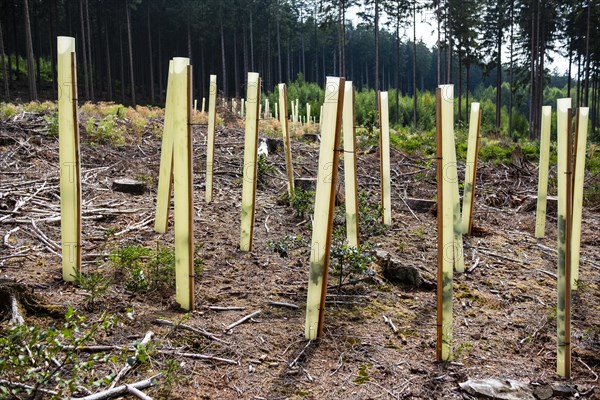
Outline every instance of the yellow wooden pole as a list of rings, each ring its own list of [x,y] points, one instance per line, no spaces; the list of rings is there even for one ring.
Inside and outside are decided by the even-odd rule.
[[[60,177],[61,229],[62,264],[62,273],[64,281],[74,281],[81,270],[81,198],[79,136],[75,48],[75,38],[59,36],[57,40],[58,69],[57,73],[58,93],[59,149]]]
[[[463,187],[463,203],[462,226],[462,232],[470,235],[472,226],[472,214],[474,202],[474,197],[476,182],[477,162],[479,146],[480,122],[481,114],[480,103],[475,102],[471,104],[467,157],[465,173],[465,179]]]
[[[173,149],[174,165],[174,216],[175,246],[176,276],[176,300],[184,310],[194,310],[194,276],[193,195],[193,173],[192,166],[193,162],[190,118],[191,112],[191,68],[188,58],[178,58],[173,58],[173,129],[174,145]]]
[[[322,128],[314,211],[312,240],[310,260],[310,267],[306,311],[305,335],[307,339],[312,340],[322,336],[324,312],[332,231],[339,155],[338,148],[340,135],[342,110],[344,95],[344,78],[328,77],[326,85],[324,111],[322,122]]]
[[[388,99],[388,92],[379,92],[379,103],[380,107],[379,112],[380,134],[380,165],[381,187],[381,201],[383,213],[382,218],[383,224],[390,226],[392,222],[391,191],[390,158],[389,116]]]
[[[545,235],[545,229],[547,197],[549,165],[550,145],[550,135],[552,106],[542,106],[542,112],[540,146],[538,181],[538,189],[536,214],[535,235],[536,238],[543,238]]]
[[[355,106],[354,89],[351,81],[346,81],[344,87],[343,120],[344,167],[346,224],[348,245],[358,248],[359,244],[358,196],[357,188],[358,188],[356,169],[356,159]],[[306,107],[311,107],[308,103]]]
[[[174,98],[173,77],[173,60],[170,60],[169,65],[167,87],[163,133],[161,149],[161,155],[159,171],[157,196],[154,228],[157,233],[166,233],[168,225],[168,217],[171,200],[173,172],[173,102]]]
[[[582,220],[583,198],[583,192],[585,173],[585,165],[587,138],[588,131],[589,107],[583,107],[578,109],[577,120],[577,127],[575,145],[573,188],[573,200],[571,242],[572,261],[571,262],[571,282],[573,290],[577,290],[577,283],[579,279],[579,270]]]
[[[306,103],[306,123],[309,124],[310,124],[311,118],[311,105],[308,103]]]
[[[443,253],[442,268],[442,280],[437,283],[442,286],[442,321],[441,332],[442,336],[441,351],[441,360],[447,361],[452,359],[452,320],[453,270],[456,266],[457,247],[454,225],[455,210],[456,204],[454,194],[454,188],[457,182],[457,176],[453,125],[454,121],[453,115],[454,109],[453,85],[441,85],[439,88],[440,106],[442,165],[442,222],[442,249]]]
[[[291,150],[290,136],[289,133],[287,104],[287,89],[285,83],[281,83],[278,88],[279,90],[279,109],[280,107],[279,115],[283,139],[286,164],[287,182],[288,196],[292,196],[294,189],[294,177]]]
[[[571,333],[571,317],[570,312],[571,294],[570,263],[571,259],[570,248],[570,234],[569,229],[572,221],[570,207],[571,200],[569,190],[572,171],[570,161],[571,112],[571,98],[557,99],[557,153],[558,199],[558,250],[557,315],[557,375],[569,378],[571,371]]]
[[[207,143],[206,175],[205,192],[205,200],[208,204],[212,201],[213,191],[213,182],[215,135],[216,113],[217,85],[217,75],[210,75],[209,94],[208,122]]]
[[[240,247],[241,251],[252,251],[252,246],[255,208],[256,190],[257,159],[258,141],[258,126],[260,99],[260,78],[258,73],[250,72],[248,75],[247,85],[245,139],[243,173],[242,207],[241,224]]]

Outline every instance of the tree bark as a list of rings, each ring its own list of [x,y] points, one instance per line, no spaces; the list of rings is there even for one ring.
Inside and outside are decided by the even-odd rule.
[[[588,0],[587,5],[587,14],[586,37],[586,43],[585,64],[586,62],[585,71],[585,75],[584,98],[584,106],[588,108],[589,100],[589,90],[590,68],[590,49],[589,51],[591,16],[591,0]]]
[[[37,101],[37,91],[35,79],[34,68],[34,58],[32,41],[30,23],[29,9],[28,4],[28,0],[23,0],[25,23],[26,42],[27,52],[27,66],[28,72],[29,94],[31,101]]]
[[[85,0],[86,17],[87,29],[87,36],[86,34],[87,41],[88,63],[89,72],[89,76],[90,92],[91,99],[93,102],[95,97],[94,90],[94,80],[92,56],[91,45],[91,41],[90,22],[89,13],[88,0]]]
[[[240,97],[240,93],[239,90],[240,86],[239,73],[238,59],[237,50],[237,27],[234,27],[234,39],[233,37],[234,45],[234,75],[235,93],[235,97],[238,98]]]
[[[254,71],[255,73],[254,55],[253,34],[253,16],[251,8],[249,14],[250,42],[250,65],[253,73]]]
[[[6,67],[5,58],[5,54],[3,36],[1,21],[0,19],[0,57],[2,73],[3,82],[4,90],[4,97],[6,102],[10,101],[9,78],[10,78],[7,71]]]
[[[377,98],[379,90],[379,29],[379,0],[375,0],[375,5],[374,28],[374,34],[375,56],[375,78],[374,89],[376,98],[375,101],[375,110],[379,112],[379,102]]]
[[[220,27],[221,50],[222,72],[223,77],[222,75],[223,88],[224,96],[227,97],[227,73],[226,64],[225,47],[224,30],[222,18],[221,16]]]
[[[121,94],[121,103],[125,103],[125,71],[124,64],[125,62],[124,57],[122,31],[122,26],[120,26],[119,29],[119,35],[120,57],[120,72]]]
[[[107,22],[106,13],[104,15],[105,44],[106,50],[106,59],[107,79],[107,83],[108,97],[109,101],[113,101],[112,79],[111,64],[111,60],[109,40],[108,26]]]
[[[416,0],[413,4],[413,52],[412,56],[413,68],[413,126],[415,133],[417,129],[417,94],[416,71],[416,27]]]
[[[131,94],[131,99],[133,107],[136,107],[135,88],[134,72],[133,59],[133,51],[131,31],[130,10],[129,4],[129,0],[126,0],[125,4],[126,6],[126,12],[127,28],[128,38],[129,56],[130,72]]]
[[[84,79],[85,99],[88,100],[90,99],[90,95],[89,78],[87,56],[87,48],[86,33],[84,15],[84,5],[83,0],[79,1],[80,10],[81,36],[82,56],[84,75]]]
[[[510,58],[509,73],[509,86],[508,111],[508,133],[509,137],[516,141],[516,137],[513,137],[512,129],[513,123],[513,77],[514,37],[514,0],[512,0],[510,7]]]
[[[496,77],[496,117],[495,124],[496,132],[499,134],[501,130],[501,119],[502,97],[502,38],[503,34],[502,32],[502,28],[499,23],[497,34],[497,54]]]
[[[283,82],[282,70],[281,49],[280,25],[280,11],[279,0],[277,3],[276,30],[277,40],[278,66],[278,82]]]
[[[151,31],[150,16],[150,9],[148,6],[147,14],[147,18],[148,40],[149,60],[150,84],[150,93],[151,103],[154,104],[155,102],[154,73],[153,62],[152,39]]]

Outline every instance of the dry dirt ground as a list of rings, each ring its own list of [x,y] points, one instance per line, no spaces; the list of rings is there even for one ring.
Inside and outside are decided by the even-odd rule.
[[[290,206],[277,201],[285,191],[284,158],[280,151],[269,155],[268,161],[276,167],[258,189],[253,252],[238,251],[241,198],[240,174],[243,154],[243,129],[240,121],[218,128],[214,202],[204,203],[206,126],[194,126],[194,232],[204,266],[195,286],[196,310],[188,315],[176,308],[173,291],[135,293],[116,280],[90,307],[87,291],[61,280],[61,262],[55,244],[60,243],[58,139],[40,132],[42,125],[32,115],[0,124],[0,239],[0,277],[23,283],[50,304],[70,306],[93,321],[104,311],[118,316],[119,322],[110,335],[99,336],[93,344],[129,346],[153,330],[152,348],[207,355],[235,361],[235,365],[218,359],[197,359],[154,351],[149,361],[134,368],[121,382],[136,382],[166,368],[169,359],[176,359],[180,369],[167,375],[174,387],[165,394],[166,379],[160,378],[156,387],[145,390],[149,396],[176,399],[393,399],[470,398],[457,384],[471,378],[509,378],[528,383],[532,389],[561,381],[555,373],[556,289],[556,217],[548,215],[546,239],[533,238],[535,211],[527,211],[527,196],[536,194],[536,166],[484,165],[479,169],[474,221],[476,235],[465,238],[465,261],[470,272],[454,275],[454,362],[435,362],[436,292],[388,281],[376,265],[372,266],[379,276],[337,289],[337,277],[330,276],[322,340],[308,343],[304,338],[305,299],[308,280],[308,244],[283,259],[265,243],[289,234],[311,239],[310,215],[300,220]],[[93,144],[84,133],[81,142],[84,270],[112,275],[109,253],[128,244],[173,247],[173,229],[163,235],[152,230],[160,152],[160,139],[149,133],[119,149],[107,143]],[[421,268],[436,273],[436,220],[433,213],[409,210],[405,198],[435,199],[435,168],[428,159],[392,150],[393,225],[386,233],[367,239],[374,248],[387,251],[402,264]],[[583,210],[581,287],[573,297],[573,379],[578,395],[595,398],[600,370],[600,215],[597,201]],[[319,145],[296,138],[292,144],[296,176],[315,177]],[[380,184],[377,151],[358,157],[359,186],[376,201]],[[114,178],[145,178],[150,188],[144,195],[123,194],[111,189]],[[158,317],[213,333],[215,341],[196,332],[155,324]],[[124,365],[111,362],[97,366],[96,375],[118,372]],[[25,322],[44,326],[55,323],[50,317],[26,314]],[[225,333],[226,326],[259,309],[259,315]],[[271,301],[295,304],[298,308],[270,306]],[[397,326],[397,334],[384,321],[384,314]],[[241,307],[219,312],[214,307]]]

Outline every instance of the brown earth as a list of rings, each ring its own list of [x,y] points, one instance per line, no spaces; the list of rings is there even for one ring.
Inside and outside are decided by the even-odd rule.
[[[243,154],[243,130],[239,121],[218,130],[214,202],[204,203],[205,126],[194,126],[195,237],[204,268],[195,285],[196,310],[188,315],[176,308],[173,290],[138,293],[126,290],[122,281],[115,281],[91,307],[88,292],[63,281],[56,243],[60,243],[58,140],[45,134],[39,117],[32,115],[0,124],[0,239],[0,276],[24,284],[49,303],[70,306],[93,321],[104,310],[120,318],[111,335],[98,337],[95,344],[129,346],[152,329],[154,348],[213,356],[238,362],[233,364],[213,359],[200,360],[157,352],[120,381],[133,383],[166,368],[169,358],[180,363],[170,394],[164,394],[165,378],[159,379],[157,387],[144,390],[150,396],[177,399],[276,399],[299,398],[322,399],[470,398],[457,384],[471,378],[508,378],[523,381],[533,388],[561,381],[555,373],[556,353],[556,253],[556,217],[548,215],[546,239],[534,239],[535,211],[524,211],[528,197],[536,193],[537,171],[531,163],[522,167],[486,164],[479,169],[474,218],[475,236],[465,238],[465,261],[470,272],[455,275],[454,308],[454,362],[435,362],[436,292],[387,281],[376,264],[371,266],[379,275],[337,289],[337,276],[331,276],[325,312],[324,337],[316,343],[304,340],[305,301],[308,278],[308,244],[283,259],[265,243],[289,235],[300,235],[309,242],[311,234],[310,216],[299,220],[290,206],[277,201],[286,190],[284,160],[281,152],[269,155],[269,162],[277,166],[257,192],[253,252],[238,251],[241,198],[240,174]],[[173,247],[173,226],[164,236],[152,230],[161,140],[148,132],[137,142],[117,149],[109,144],[91,144],[88,137],[81,138],[84,271],[99,271],[109,277],[114,273],[108,254],[127,244]],[[436,220],[433,213],[411,211],[404,201],[407,197],[435,199],[435,169],[429,159],[392,150],[393,226],[384,234],[367,239],[374,248],[387,251],[402,264],[419,267],[436,274]],[[600,213],[584,208],[581,274],[581,287],[573,297],[573,380],[579,393],[593,398],[600,371]],[[359,186],[375,201],[380,187],[377,152],[358,155]],[[296,176],[315,177],[319,144],[296,140],[292,144]],[[120,177],[147,180],[151,189],[141,196],[112,191],[112,181]],[[195,332],[153,323],[158,317],[210,332],[221,341],[212,340]],[[28,313],[25,322],[44,326],[55,323],[52,318]],[[94,369],[99,376],[118,372],[124,365],[105,363]],[[226,326],[259,309],[259,315],[225,333]],[[268,305],[272,301],[296,304],[298,309]],[[398,327],[396,334],[384,320],[384,314]],[[244,308],[217,312],[214,306]],[[133,320],[127,317],[128,308],[134,310]]]

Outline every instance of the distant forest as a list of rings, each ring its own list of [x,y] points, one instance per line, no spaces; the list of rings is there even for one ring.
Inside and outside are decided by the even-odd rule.
[[[168,60],[175,56],[190,57],[194,70],[194,96],[201,99],[207,95],[209,74],[217,74],[220,91],[226,97],[243,97],[246,72],[259,71],[263,80],[263,91],[271,93],[278,82],[294,82],[301,73],[306,81],[323,85],[326,75],[345,76],[360,89],[393,90],[405,95],[434,90],[438,84],[455,83],[458,98],[467,97],[479,87],[493,86],[496,104],[506,105],[510,117],[515,107],[528,114],[529,138],[538,138],[544,87],[555,86],[565,91],[564,95],[574,98],[574,106],[590,106],[592,131],[598,130],[600,90],[600,0],[336,0],[221,0],[0,0],[0,49],[4,99],[22,99],[55,98],[56,36],[76,37],[80,100],[115,100],[125,104],[162,104],[165,96]],[[556,77],[548,70],[549,58],[554,50],[570,60],[567,73]],[[436,35],[436,46],[429,48],[417,38],[425,35]],[[432,28],[427,32],[416,32],[417,22],[428,22]],[[496,126],[500,127],[500,107],[496,107]]]

